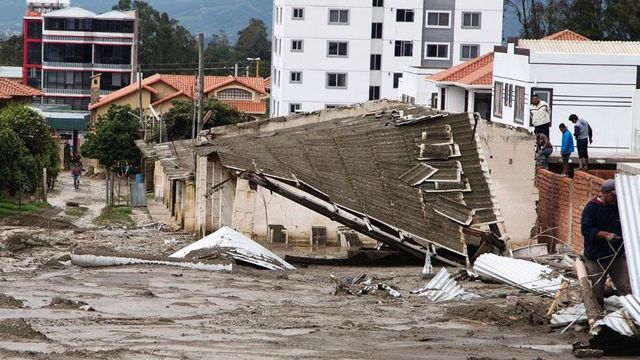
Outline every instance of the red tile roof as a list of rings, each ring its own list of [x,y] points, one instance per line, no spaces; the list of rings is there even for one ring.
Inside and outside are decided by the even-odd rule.
[[[465,86],[491,86],[492,82],[494,52],[491,52],[448,69],[435,74],[427,78],[428,79],[435,82],[446,82],[459,84]]]
[[[591,41],[591,39],[570,30],[566,29],[565,30],[552,34],[543,38],[543,40],[548,40],[569,41]]]
[[[234,107],[240,111],[244,113],[251,114],[265,114],[267,110],[266,105],[264,101],[257,102],[236,100],[220,100],[223,102]]]
[[[0,78],[0,99],[10,99],[14,97],[28,97],[43,96],[44,94],[39,90],[12,80],[5,78]]]

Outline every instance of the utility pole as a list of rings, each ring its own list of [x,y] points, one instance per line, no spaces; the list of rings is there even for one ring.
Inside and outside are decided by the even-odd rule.
[[[143,77],[140,64],[138,64],[137,70],[138,76],[137,74],[138,80],[138,96],[139,114],[139,118],[143,125],[144,135],[144,140],[148,139],[147,138],[147,132],[146,123],[144,120],[143,115],[142,94],[142,85]]]
[[[234,77],[236,77],[237,79],[239,72],[239,67],[237,63],[236,63],[234,67]]]
[[[204,96],[204,58],[204,33],[198,33],[199,43],[199,60],[198,83],[198,125],[197,129],[196,138],[203,126],[202,119],[203,121],[204,107],[205,103]]]

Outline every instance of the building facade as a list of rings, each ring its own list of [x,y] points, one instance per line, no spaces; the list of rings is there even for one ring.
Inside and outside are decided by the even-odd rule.
[[[481,2],[470,0],[322,0],[311,3],[300,0],[274,0],[273,22],[272,87],[271,116],[282,116],[298,111],[311,111],[383,98],[400,99],[416,102],[416,97],[426,97],[424,77],[480,55],[501,43],[503,7],[502,1],[492,0]],[[419,81],[406,81],[405,89],[400,89],[406,72],[407,77],[418,74]]]
[[[137,41],[137,26],[135,14],[131,12],[112,11],[104,14],[98,14],[79,8],[69,7],[69,1],[47,0],[28,0],[27,4],[28,8],[24,20],[24,36],[23,83],[42,89],[45,95],[42,101],[46,104],[68,105],[75,110],[88,110],[91,94],[91,77],[96,74],[102,74],[100,91],[104,95],[130,84],[135,76]]]

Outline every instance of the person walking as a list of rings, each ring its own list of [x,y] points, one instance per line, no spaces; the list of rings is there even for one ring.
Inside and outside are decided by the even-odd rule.
[[[75,189],[79,189],[79,184],[81,173],[81,169],[80,164],[76,162],[74,165],[73,169],[71,171],[74,181],[74,187]]]
[[[585,119],[580,118],[575,114],[570,114],[569,119],[574,125],[574,135],[576,139],[578,153],[579,159],[579,165],[578,169],[584,171],[588,170],[588,145],[593,143],[593,133],[592,129],[589,124]]]
[[[569,131],[564,123],[559,124],[559,128],[562,133],[561,153],[563,165],[562,174],[564,176],[569,176],[569,160],[570,156],[575,150],[573,139],[571,132]]]
[[[631,288],[629,275],[622,236],[622,232],[614,180],[610,179],[604,182],[601,188],[601,194],[590,201],[584,208],[581,219],[581,232],[584,238],[584,255],[587,272],[593,287],[593,293],[602,308],[606,277],[610,276],[620,297],[631,293]]]
[[[549,140],[547,136],[542,133],[538,133],[536,136],[537,152],[537,156],[538,164],[545,169],[549,169],[548,162],[548,158],[553,151],[553,147]]]
[[[532,102],[529,109],[530,115],[530,121],[534,128],[534,133],[536,134],[541,133],[545,134],[550,139],[551,112],[549,105],[544,101],[540,100],[539,95],[535,94],[532,97]]]

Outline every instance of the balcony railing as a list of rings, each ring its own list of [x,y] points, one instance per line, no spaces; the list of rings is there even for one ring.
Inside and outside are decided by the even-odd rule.
[[[89,43],[97,42],[98,43],[106,43],[129,44],[133,44],[133,37],[129,38],[123,37],[105,37],[83,36],[71,36],[49,35],[43,35],[43,39],[45,42],[50,41],[75,41]]]
[[[50,62],[44,61],[43,63],[43,67],[69,68],[91,69],[95,66],[94,65],[90,63],[86,63],[64,62]]]
[[[128,71],[132,70],[132,68],[131,64],[107,64],[95,63],[97,64],[93,64],[93,68],[97,69],[118,70],[128,70]]]
[[[89,96],[91,93],[90,89],[76,89],[56,88],[44,88],[43,91],[47,94],[54,94],[75,95],[85,95]]]

